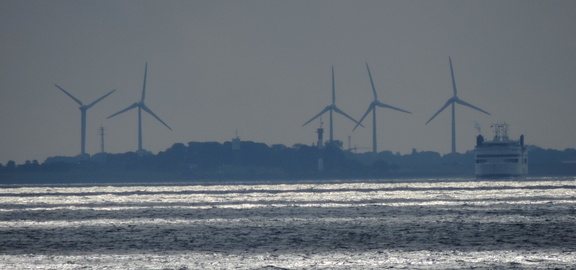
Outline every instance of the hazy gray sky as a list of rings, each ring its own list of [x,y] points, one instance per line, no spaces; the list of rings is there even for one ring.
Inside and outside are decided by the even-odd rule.
[[[229,141],[238,129],[241,139],[290,146],[296,143],[312,144],[316,139],[317,120],[302,128],[304,123],[331,102],[331,65],[335,69],[336,105],[358,120],[373,99],[365,63],[369,63],[381,102],[411,111],[412,115],[385,109],[378,110],[379,149],[409,154],[413,148],[448,153],[450,149],[450,111],[444,111],[429,124],[424,124],[452,95],[448,56],[452,57],[459,97],[489,112],[492,117],[462,106],[457,107],[457,151],[462,152],[473,149],[477,132],[474,122],[481,124],[483,134],[493,136],[489,126],[497,122],[509,122],[513,138],[525,134],[527,143],[560,150],[576,147],[575,105],[576,88],[576,1],[219,1],[2,1],[0,5],[0,164],[14,159],[18,163],[35,159],[42,163],[47,156],[64,155],[72,156],[80,153],[80,112],[77,104],[53,85],[58,84],[85,103],[89,103],[113,89],[119,90],[88,111],[87,152],[93,154],[100,150],[99,126],[106,128],[106,151],[115,153],[137,150],[137,111],[132,111],[110,119],[105,118],[139,100],[145,65],[148,61],[147,105],[174,130],[169,130],[150,116],[144,115],[144,148],[157,153],[178,142],[203,141]],[[369,152],[371,145],[371,115],[365,121],[366,127],[352,132],[355,123],[336,115],[334,136],[348,147],[348,135],[353,145]]]

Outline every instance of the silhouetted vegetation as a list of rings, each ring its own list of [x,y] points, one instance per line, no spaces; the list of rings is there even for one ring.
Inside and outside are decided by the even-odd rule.
[[[474,177],[474,151],[444,155],[429,151],[419,152],[415,150],[405,155],[384,151],[377,154],[369,153],[355,153],[342,149],[342,143],[338,141],[326,144],[322,150],[314,146],[299,144],[289,147],[282,145],[269,145],[250,141],[241,141],[237,147],[233,147],[233,143],[203,142],[176,143],[171,147],[157,154],[148,154],[142,155],[132,152],[117,154],[97,154],[88,159],[80,159],[76,157],[52,157],[40,164],[36,159],[17,165],[13,160],[4,165],[0,164],[0,183],[46,183],[140,181],[196,181],[260,180],[351,179],[425,177]],[[563,151],[546,149],[530,146],[529,151],[530,175],[576,175],[576,149],[567,149]]]

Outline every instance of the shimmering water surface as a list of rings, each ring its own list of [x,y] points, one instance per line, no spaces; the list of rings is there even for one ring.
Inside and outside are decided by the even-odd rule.
[[[181,184],[28,186],[0,186],[0,268],[5,269],[351,269],[405,268],[410,269],[453,269],[473,267],[491,269],[531,269],[572,268],[576,263],[576,184],[575,178],[530,178],[522,180],[494,181],[479,181],[472,179],[422,179],[363,182],[329,182],[284,184],[237,184],[215,185]]]

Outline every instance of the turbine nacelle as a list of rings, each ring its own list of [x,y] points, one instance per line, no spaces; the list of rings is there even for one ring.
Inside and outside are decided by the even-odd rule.
[[[99,98],[91,103],[87,105],[84,105],[83,102],[82,102],[67,91],[58,85],[54,83],[55,87],[56,87],[62,91],[72,99],[78,104],[80,105],[79,109],[82,110],[86,110],[90,108],[111,94],[116,91],[116,89],[112,90],[103,96]]]
[[[131,110],[135,108],[138,108],[146,112],[151,115],[155,118],[170,130],[173,130],[168,125],[155,114],[152,110],[147,107],[145,103],[141,102],[137,102],[114,114],[107,117],[107,119],[111,118],[118,115]]]

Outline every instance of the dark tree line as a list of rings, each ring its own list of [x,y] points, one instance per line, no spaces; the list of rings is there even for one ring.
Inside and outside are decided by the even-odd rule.
[[[201,142],[177,143],[164,151],[155,154],[139,155],[133,152],[117,154],[97,154],[87,160],[79,160],[73,157],[51,157],[41,164],[36,160],[17,165],[11,160],[5,165],[0,164],[0,182],[2,175],[31,172],[42,173],[65,173],[70,172],[108,176],[116,174],[130,172],[151,173],[170,173],[178,179],[232,179],[241,178],[246,179],[269,178],[302,179],[327,177],[332,178],[409,177],[430,176],[474,176],[474,151],[443,155],[436,152],[427,151],[419,152],[415,150],[405,155],[384,151],[374,155],[370,153],[355,153],[341,148],[341,142],[329,143],[321,150],[314,146],[299,144],[289,147],[279,144],[269,146],[263,143],[248,141],[234,142]],[[576,175],[576,149],[556,150],[549,150],[531,146],[529,150],[529,163],[531,175]],[[321,170],[318,163],[321,158],[321,165]]]

